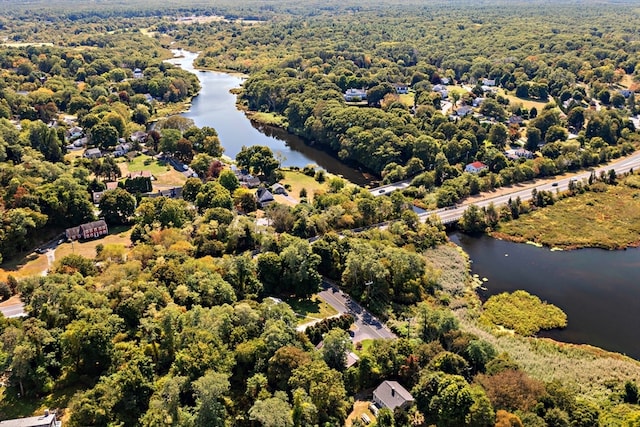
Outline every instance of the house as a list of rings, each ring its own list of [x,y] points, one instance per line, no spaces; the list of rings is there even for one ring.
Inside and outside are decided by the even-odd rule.
[[[344,98],[346,102],[357,101],[366,100],[367,98],[366,90],[365,89],[361,89],[349,88],[344,94]]]
[[[490,79],[484,78],[482,81],[482,86],[486,86],[491,87],[496,86],[496,82],[495,79]]]
[[[400,83],[397,83],[393,85],[397,94],[407,94],[409,91],[408,85]]]
[[[449,85],[451,81],[452,80],[446,77],[441,77],[440,80],[441,84],[445,85]]]
[[[477,97],[472,100],[472,106],[475,107],[480,107],[483,102],[484,102],[485,98],[481,97]]]
[[[516,125],[520,126],[522,125],[524,121],[522,117],[517,115],[513,115],[507,120],[507,124],[510,125]]]
[[[66,133],[68,139],[75,139],[81,137],[83,134],[83,128],[76,126],[74,126],[69,129]]]
[[[478,173],[484,170],[488,170],[488,166],[481,162],[477,161],[476,162],[470,163],[465,166],[465,172],[474,173]]]
[[[135,68],[133,72],[133,78],[136,79],[140,79],[144,77],[144,75],[141,69],[139,68]]]
[[[133,132],[130,136],[130,140],[133,142],[146,142],[148,135],[146,132],[142,131],[135,131],[137,132]]]
[[[627,89],[623,89],[618,92],[625,98],[629,98],[634,92],[631,90]]]
[[[249,174],[241,174],[241,175],[239,179],[241,183],[242,184],[249,188],[254,188],[260,185],[261,183],[260,179]]]
[[[119,143],[115,148],[113,153],[115,157],[119,157],[124,155],[130,151],[132,147],[131,148],[131,144],[127,143]]]
[[[536,156],[530,151],[525,149],[519,148],[521,149],[510,149],[505,151],[505,154],[508,159],[513,160],[517,160],[521,158],[532,159]]]
[[[45,410],[43,415],[39,416],[30,417],[22,418],[0,421],[0,427],[61,427],[62,425],[61,421],[57,420],[55,412],[50,412],[49,410]]]
[[[271,188],[272,193],[274,194],[278,194],[287,196],[288,194],[284,186],[278,183],[275,183]]]
[[[257,190],[256,195],[256,199],[258,204],[263,208],[270,204],[270,203],[274,202],[274,198],[272,193],[270,191],[263,187],[262,187]]]
[[[360,358],[354,353],[348,350],[345,366],[347,368],[354,366],[359,362]]]
[[[98,148],[92,148],[85,150],[83,156],[86,158],[92,159],[97,158],[101,158],[103,155],[100,149]]]
[[[438,84],[432,87],[432,91],[435,92],[439,93],[441,95],[442,99],[446,99],[448,96],[448,91],[445,86]]]
[[[97,221],[89,222],[76,227],[72,227],[65,230],[65,234],[68,240],[74,240],[95,238],[103,236],[108,234],[108,226],[104,220],[99,220]]]
[[[414,401],[413,397],[405,388],[395,381],[385,381],[375,389],[373,393],[373,401],[379,408],[387,408],[393,411],[398,407],[405,409],[412,405]]]
[[[109,190],[113,190],[117,188],[118,188],[118,182],[114,181],[111,181],[106,183],[106,189]]]
[[[460,117],[464,117],[468,115],[473,113],[473,108],[469,106],[465,105],[461,105],[463,106],[459,106],[456,111],[456,115]]]

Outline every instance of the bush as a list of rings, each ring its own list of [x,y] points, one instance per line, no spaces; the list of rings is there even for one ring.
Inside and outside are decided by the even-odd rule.
[[[0,301],[4,301],[10,298],[13,294],[10,287],[7,283],[3,282],[0,282]]]

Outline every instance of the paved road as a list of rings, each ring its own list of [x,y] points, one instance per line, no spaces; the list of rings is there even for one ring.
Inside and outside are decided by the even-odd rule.
[[[27,316],[27,313],[25,312],[23,303],[21,302],[14,304],[0,307],[0,311],[4,317],[9,318],[13,318]]]
[[[486,207],[492,202],[496,207],[507,204],[509,199],[515,200],[518,196],[523,201],[532,199],[531,193],[534,188],[538,191],[564,191],[568,189],[570,180],[587,181],[592,171],[585,171],[564,178],[560,178],[544,180],[539,180],[535,183],[531,184],[519,184],[512,186],[512,191],[501,195],[480,200],[468,199],[463,203],[452,208],[447,208],[429,211],[419,214],[420,217],[423,221],[433,214],[438,215],[443,223],[459,220],[468,206],[473,204],[479,207]],[[606,174],[609,170],[614,169],[618,175],[627,172],[631,169],[635,170],[640,168],[640,152],[631,156],[610,163],[606,165],[600,166],[594,169],[597,177],[603,172]]]
[[[355,344],[366,339],[393,339],[398,337],[388,329],[382,322],[354,301],[346,294],[333,285],[323,281],[323,290],[319,294],[324,300],[341,314],[350,314],[354,316],[357,329],[352,339]]]

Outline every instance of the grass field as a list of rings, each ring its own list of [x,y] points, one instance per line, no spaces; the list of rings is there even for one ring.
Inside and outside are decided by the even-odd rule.
[[[130,172],[136,172],[145,170],[150,172],[155,178],[153,185],[154,189],[164,189],[173,186],[181,186],[186,180],[185,176],[166,163],[155,159],[146,155],[140,155],[135,157],[130,161],[123,159],[118,162],[123,177],[127,176]]]
[[[326,191],[328,188],[326,181],[323,183],[319,183],[312,177],[303,174],[302,172],[289,170],[283,170],[284,179],[279,182],[283,185],[290,185],[289,195],[299,200],[300,189],[305,188],[307,191],[307,198],[310,203],[313,199],[314,193],[320,191]]]
[[[165,173],[171,170],[171,166],[164,162],[155,159],[147,155],[140,155],[135,157],[130,161],[123,158],[118,163],[121,169],[123,177],[125,176],[130,172],[137,172],[146,170],[155,176]]]
[[[266,125],[279,127],[286,128],[287,124],[286,118],[282,116],[273,113],[259,112],[251,112],[248,116],[250,120]]]
[[[523,242],[530,241],[553,247],[559,247],[568,249],[586,247],[599,247],[609,249],[623,248],[640,244],[640,190],[623,185],[608,186],[606,192],[589,192],[561,200],[553,205],[522,216],[516,220],[500,224],[496,234],[507,239]]]
[[[10,260],[2,264],[2,268],[0,268],[0,281],[6,281],[7,277],[11,275],[18,279],[40,274],[47,269],[48,263],[46,254],[29,253],[28,255],[18,258]]]
[[[534,106],[540,113],[544,107],[547,103],[545,102],[529,99],[519,98],[514,95],[508,93],[502,89],[498,89],[498,94],[510,100],[511,105],[518,104],[522,104],[523,107],[529,110]]]
[[[323,319],[338,314],[338,312],[320,297],[315,295],[309,299],[304,299],[292,298],[284,300],[293,310],[298,316],[298,325],[304,324],[316,319]]]
[[[121,244],[125,246],[131,245],[130,233],[131,229],[128,227],[114,227],[110,230],[110,234],[102,238],[83,242],[77,241],[70,243],[64,243],[58,246],[55,251],[55,258],[59,259],[67,255],[74,253],[92,259],[96,257],[96,248],[98,245],[117,244]]]

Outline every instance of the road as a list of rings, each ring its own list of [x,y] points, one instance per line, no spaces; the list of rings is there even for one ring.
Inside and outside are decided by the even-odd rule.
[[[8,318],[12,318],[28,316],[26,312],[25,313],[23,302],[13,304],[9,305],[0,307],[0,311],[4,317]]]
[[[492,203],[497,207],[503,205],[507,204],[508,200],[519,198],[524,201],[532,198],[531,192],[534,188],[538,191],[566,191],[571,180],[584,181],[586,182],[591,174],[590,170],[575,174],[562,178],[550,179],[527,184],[519,184],[512,186],[512,191],[508,191],[494,197],[486,197],[486,194],[475,198],[471,197],[455,207],[429,211],[419,214],[422,221],[426,220],[430,216],[434,214],[440,217],[442,223],[449,223],[460,219],[465,210],[471,205],[475,205],[479,207],[485,207]],[[598,178],[603,171],[606,174],[611,169],[615,170],[617,174],[625,173],[632,169],[637,170],[640,166],[640,153],[635,154],[599,167],[593,169]]]
[[[323,281],[323,290],[319,293],[320,297],[324,300],[341,314],[351,314],[355,319],[355,325],[357,328],[351,340],[355,343],[362,341],[366,339],[393,339],[398,337],[388,329],[382,322],[354,301],[346,294],[335,286]]]

